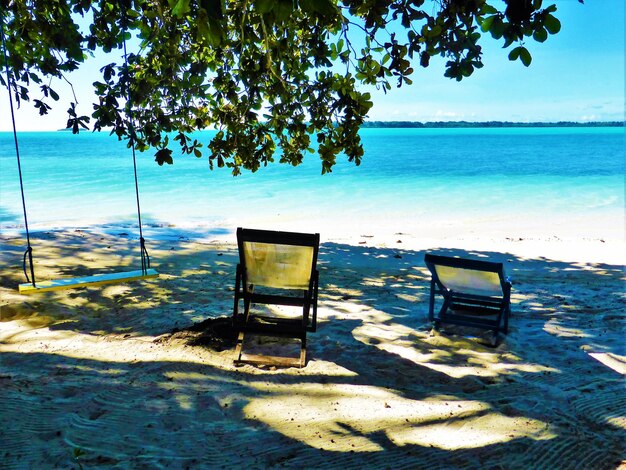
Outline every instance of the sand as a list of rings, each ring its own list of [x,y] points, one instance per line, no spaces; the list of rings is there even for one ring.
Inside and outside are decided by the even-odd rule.
[[[626,412],[624,330],[624,242],[594,238],[522,237],[427,238],[413,232],[325,237],[320,254],[320,291],[318,332],[310,334],[306,368],[235,367],[232,343],[194,325],[219,325],[219,318],[231,316],[237,254],[233,236],[193,238],[172,228],[166,236],[147,239],[153,265],[162,274],[158,280],[20,296],[15,289],[23,279],[20,263],[25,241],[11,235],[2,236],[0,339],[0,468],[45,468],[475,468],[602,469],[625,468]],[[433,333],[427,320],[429,276],[422,261],[425,251],[481,257],[504,262],[514,282],[510,331],[497,347],[490,347],[480,332],[453,326]],[[136,239],[128,232],[63,231],[39,232],[33,237],[39,280],[136,267]]]

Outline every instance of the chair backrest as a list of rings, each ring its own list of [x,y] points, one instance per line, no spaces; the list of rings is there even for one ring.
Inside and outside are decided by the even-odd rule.
[[[503,264],[499,263],[480,260],[448,257],[439,255],[425,254],[425,262],[439,286],[448,290],[462,293],[486,296],[502,296],[504,292],[504,285],[506,281]]]
[[[237,228],[237,232],[240,260],[240,264],[243,268],[245,283],[257,286],[285,289],[309,289],[315,271],[319,247],[319,234],[310,234]]]

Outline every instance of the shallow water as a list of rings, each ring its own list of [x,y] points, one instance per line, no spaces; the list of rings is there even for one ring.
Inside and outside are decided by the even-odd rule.
[[[362,134],[366,154],[359,168],[341,158],[331,174],[323,175],[316,155],[309,155],[299,168],[276,164],[233,178],[227,169],[209,170],[207,160],[175,154],[175,165],[159,167],[153,160],[153,151],[137,155],[143,220],[148,225],[231,229],[238,225],[259,226],[314,230],[321,225],[348,230],[418,230],[422,226],[460,225],[474,232],[482,227],[557,232],[565,227],[586,229],[595,236],[619,235],[623,228],[624,190],[624,128],[511,128],[503,129],[363,129]],[[131,151],[122,143],[104,133],[39,132],[18,134],[29,224],[33,229],[137,224]],[[23,226],[13,134],[0,132],[0,229],[9,230]],[[212,132],[201,132],[197,137],[207,142]]]

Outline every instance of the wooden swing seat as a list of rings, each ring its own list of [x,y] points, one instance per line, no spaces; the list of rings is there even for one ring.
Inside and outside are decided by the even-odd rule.
[[[54,291],[82,287],[99,286],[99,285],[119,283],[151,278],[155,278],[159,276],[158,272],[154,269],[147,269],[145,273],[140,270],[93,275],[82,277],[52,280],[37,282],[35,287],[30,283],[24,283],[19,285],[19,294],[30,294],[40,292]]]

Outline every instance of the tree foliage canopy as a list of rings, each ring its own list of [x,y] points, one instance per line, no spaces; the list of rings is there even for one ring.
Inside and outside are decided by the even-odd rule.
[[[80,115],[76,102],[68,103],[68,126],[76,132],[91,125],[94,130],[111,129],[119,138],[132,139],[140,150],[156,149],[157,163],[173,163],[172,147],[179,146],[185,154],[208,157],[211,166],[229,167],[235,175],[243,169],[255,171],[279,154],[281,162],[298,165],[307,152],[320,154],[323,172],[329,172],[341,152],[358,165],[364,152],[357,132],[373,103],[361,83],[384,89],[410,84],[415,66],[428,67],[432,58],[443,57],[446,77],[461,80],[483,66],[480,42],[486,32],[510,49],[509,58],[530,66],[531,56],[523,43],[529,37],[541,43],[561,29],[554,4],[544,8],[541,0],[261,0],[0,0],[11,88],[18,101],[31,101],[43,115],[60,96],[53,88],[98,51],[124,50],[129,39],[138,38],[138,51],[126,54],[127,64],[120,60],[104,66],[93,85],[98,97],[90,117]],[[208,144],[197,141],[192,132],[215,127],[217,131]],[[38,98],[31,92],[38,88]]]

